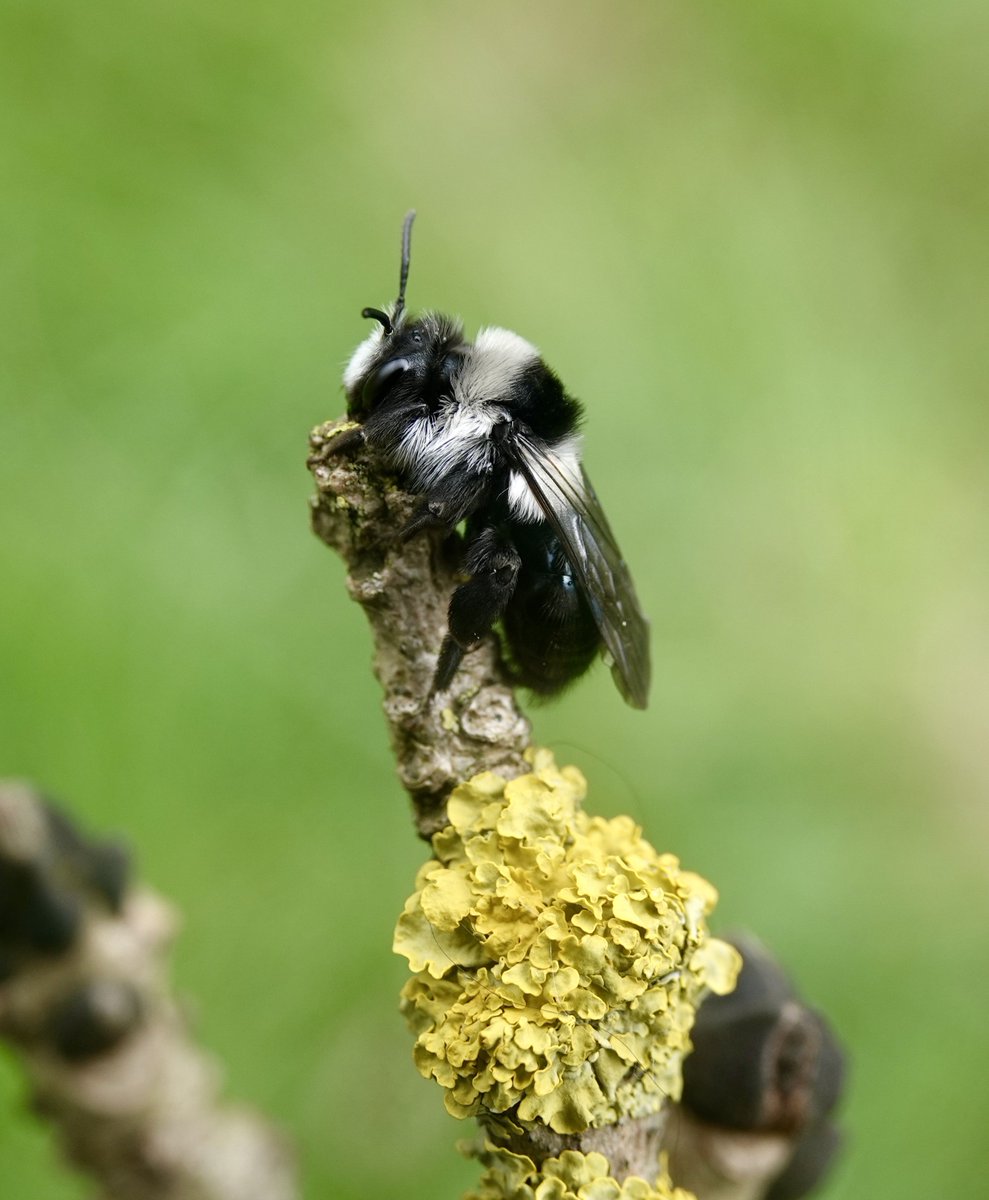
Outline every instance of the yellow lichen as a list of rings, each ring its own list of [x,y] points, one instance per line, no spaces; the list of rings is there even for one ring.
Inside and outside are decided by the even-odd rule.
[[[557,1158],[549,1158],[537,1169],[532,1159],[486,1142],[481,1147],[465,1146],[466,1152],[480,1160],[486,1168],[478,1187],[465,1195],[463,1200],[612,1200],[696,1200],[691,1192],[673,1186],[665,1169],[653,1183],[632,1175],[620,1183],[610,1175],[607,1159],[599,1153],[584,1154],[574,1150],[566,1150]]]
[[[590,817],[580,808],[587,786],[576,768],[557,768],[547,751],[530,752],[531,773],[507,782],[487,772],[456,788],[447,803],[450,825],[433,837],[434,858],[423,866],[395,931],[395,950],[407,957],[414,974],[402,991],[402,1008],[416,1037],[414,1057],[420,1071],[446,1088],[446,1107],[457,1117],[510,1111],[522,1124],[539,1121],[564,1134],[659,1110],[665,1098],[680,1096],[682,1062],[697,1006],[707,991],[730,992],[740,963],[736,951],[708,935],[705,919],[716,901],[716,891],[699,876],[681,869],[675,856],[657,853],[630,819]]]
[[[442,710],[440,715],[442,724],[445,730],[453,732],[459,729],[459,723],[453,708],[447,707]]]

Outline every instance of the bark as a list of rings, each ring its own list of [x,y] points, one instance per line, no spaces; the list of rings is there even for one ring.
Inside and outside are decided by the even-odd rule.
[[[494,637],[466,657],[448,693],[431,697],[430,687],[446,622],[447,604],[458,579],[459,536],[424,534],[403,542],[398,535],[413,510],[413,499],[366,453],[353,459],[332,454],[333,435],[347,427],[347,422],[329,422],[312,432],[309,462],[318,491],[311,501],[313,531],[345,560],[349,595],[361,605],[371,625],[375,644],[373,668],[384,692],[383,705],[400,780],[411,797],[417,830],[426,839],[445,825],[445,800],[456,783],[487,769],[509,779],[529,770],[522,754],[530,742],[531,727],[518,705]]]

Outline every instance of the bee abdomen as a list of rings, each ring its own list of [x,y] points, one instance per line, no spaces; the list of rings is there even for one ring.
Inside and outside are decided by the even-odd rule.
[[[509,656],[519,683],[542,695],[557,694],[587,671],[601,648],[601,636],[590,608],[563,556],[559,541],[546,524],[542,523],[516,540],[522,561],[515,591],[505,611],[503,625]]]

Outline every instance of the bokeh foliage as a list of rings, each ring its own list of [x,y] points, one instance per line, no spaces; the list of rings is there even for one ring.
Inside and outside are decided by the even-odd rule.
[[[534,340],[588,407],[588,462],[653,619],[656,684],[645,716],[623,708],[604,670],[535,718],[539,739],[590,776],[590,808],[635,815],[653,842],[719,884],[721,922],[758,929],[833,1019],[853,1054],[849,1151],[828,1196],[975,1194],[983,1171],[986,1039],[989,675],[985,357],[989,9],[974,0],[702,3],[385,4],[8,0],[0,13],[2,292],[0,315],[0,765],[65,797],[92,828],[126,833],[148,878],[177,900],[187,919],[176,967],[206,1042],[225,1059],[231,1093],[268,1108],[301,1145],[310,1197],[453,1196],[477,1173],[451,1150],[459,1130],[414,1068],[396,1004],[404,966],[389,955],[391,929],[421,858],[389,760],[362,617],[345,599],[341,568],[306,530],[305,432],[341,409],[339,366],[364,331],[358,309],[393,297],[402,212],[419,207],[409,302],[458,310],[469,324],[504,323]],[[15,1200],[75,1200],[83,1195],[24,1109],[16,1064],[0,1059],[0,1179]]]

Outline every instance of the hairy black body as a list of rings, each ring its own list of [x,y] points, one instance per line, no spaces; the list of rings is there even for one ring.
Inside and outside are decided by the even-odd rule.
[[[440,648],[433,691],[448,688],[463,657],[500,622],[510,661],[518,682],[545,696],[557,693],[585,672],[600,650],[611,658],[613,675],[624,698],[635,707],[646,706],[649,680],[648,626],[639,608],[630,576],[580,461],[580,407],[530,343],[508,330],[487,328],[470,343],[458,321],[432,312],[408,319],[404,310],[412,213],[405,221],[399,297],[390,310],[364,309],[380,326],[356,350],[344,374],[349,415],[360,424],[333,445],[338,453],[363,442],[384,455],[422,499],[403,533],[407,537],[429,528],[452,528],[466,522],[465,581],[451,597],[448,632]]]

